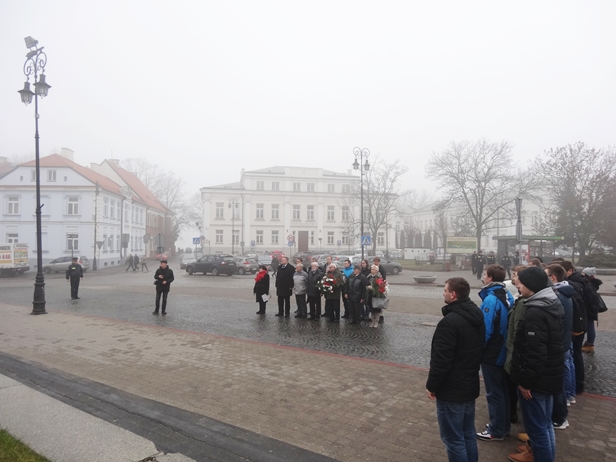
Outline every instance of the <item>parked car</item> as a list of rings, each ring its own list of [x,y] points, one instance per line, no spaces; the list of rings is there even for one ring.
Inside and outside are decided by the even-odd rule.
[[[242,275],[248,273],[256,274],[258,270],[259,264],[255,258],[251,258],[235,257],[235,261],[237,268],[237,274]]]
[[[65,272],[72,261],[72,256],[66,256],[57,258],[48,263],[43,265],[43,272],[47,274],[54,272],[56,273],[61,272]],[[80,256],[78,263],[82,266],[84,273],[90,268],[90,264],[88,258],[84,256]]]
[[[186,269],[186,266],[190,263],[194,263],[197,259],[202,257],[202,254],[199,252],[195,253],[188,253],[184,254],[180,262],[180,269]]]
[[[217,276],[221,274],[225,274],[229,276],[233,275],[236,271],[237,267],[236,263],[232,255],[225,255],[218,254],[214,255],[205,255],[194,262],[187,264],[186,269],[189,275],[199,272],[205,274],[210,272],[213,276]]]
[[[268,255],[258,255],[257,258],[258,265],[266,265],[269,272],[273,269],[271,267],[272,257]]]
[[[302,260],[302,265],[303,263],[304,267],[309,267],[311,262],[312,254],[313,253],[307,252],[296,253],[291,259],[291,263],[292,262],[294,266],[295,262],[298,258]]]
[[[402,270],[402,266],[398,262],[389,260],[381,257],[381,264],[385,270],[387,275],[391,274],[395,275],[399,274]],[[361,257],[355,256],[352,261],[352,265],[361,264]],[[367,259],[370,264],[372,264],[372,257],[368,257]]]
[[[167,253],[157,253],[155,257],[156,262],[157,261],[166,260],[168,259],[168,257]]]

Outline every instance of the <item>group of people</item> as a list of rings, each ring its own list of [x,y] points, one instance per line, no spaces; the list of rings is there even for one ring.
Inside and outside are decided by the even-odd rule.
[[[493,251],[490,251],[486,256],[483,252],[483,250],[473,252],[470,258],[472,274],[476,275],[477,279],[481,279],[483,273],[484,267],[495,264],[497,263],[496,258],[497,258]],[[509,279],[511,279],[511,270],[512,266],[518,266],[520,263],[519,252],[516,251],[511,257],[506,252],[501,259],[500,264],[506,271]]]
[[[340,271],[329,255],[321,267],[314,257],[311,261],[309,268],[305,268],[303,263],[299,258],[293,266],[284,255],[274,273],[278,310],[276,316],[290,317],[291,307],[291,296],[295,295],[296,310],[294,318],[314,320],[324,317],[330,322],[339,322],[341,318],[348,318],[351,324],[359,324],[363,321],[371,322],[370,327],[376,327],[384,321],[381,304],[377,304],[373,299],[386,297],[386,293],[375,289],[378,280],[379,287],[386,287],[386,274],[378,256],[374,258],[371,265],[366,258],[358,265],[352,266],[350,259],[344,260],[344,268]],[[255,278],[254,292],[259,308],[257,314],[264,315],[270,295],[270,278],[267,266],[262,265]],[[322,308],[322,296],[326,302]],[[341,306],[344,310],[341,316]]]
[[[580,274],[570,261],[557,261],[545,266],[539,261],[539,265],[514,266],[511,278],[519,293],[511,295],[504,283],[507,271],[503,265],[491,264],[482,269],[483,286],[479,294],[482,301],[480,308],[469,298],[470,286],[464,278],[451,278],[445,283],[443,317],[437,326],[432,342],[430,369],[426,386],[429,398],[436,400],[437,416],[441,435],[450,461],[478,461],[478,441],[499,441],[510,435],[512,423],[518,422],[517,410],[519,405],[525,432],[517,435],[522,442],[508,458],[514,462],[554,462],[556,447],[554,429],[563,430],[568,427],[568,407],[576,402],[576,395],[584,392],[584,368],[583,351],[591,351],[588,346],[594,347],[594,323],[605,306],[596,291],[601,282],[596,279],[594,268],[585,268]],[[480,392],[478,372],[481,368],[484,381],[489,417],[485,430],[475,432],[475,401]],[[582,343],[587,333],[587,344]]]
[[[147,266],[145,254],[140,258],[136,253],[135,255],[129,254],[129,256],[126,260],[126,271],[132,268],[133,272],[138,271],[139,264],[141,264],[141,271],[143,272],[145,267],[145,271],[148,272],[149,270]]]

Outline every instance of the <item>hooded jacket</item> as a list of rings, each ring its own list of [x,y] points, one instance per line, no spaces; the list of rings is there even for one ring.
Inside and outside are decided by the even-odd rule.
[[[582,273],[574,272],[566,278],[570,285],[572,285],[581,297],[584,303],[586,310],[587,318],[594,321],[598,320],[598,315],[597,308],[594,303],[591,291],[593,287],[587,278]]]
[[[479,370],[482,358],[485,334],[485,325],[481,311],[475,303],[467,298],[448,304],[442,308],[444,318],[438,323],[432,340],[430,368],[426,388],[435,394],[438,400],[460,402],[474,400],[479,396]]]
[[[562,319],[563,325],[563,352],[567,352],[569,349],[571,344],[573,327],[573,303],[572,298],[575,293],[575,289],[565,281],[554,284],[554,289],[564,309],[564,314]]]
[[[483,301],[481,305],[481,310],[484,317],[486,329],[485,334],[485,349],[483,361],[488,364],[503,366],[505,362],[507,353],[506,346],[508,319],[508,315],[510,308],[514,306],[515,301],[513,297],[502,282],[492,282],[482,288],[479,294]]]
[[[524,316],[518,325],[515,333],[514,346],[511,368],[511,379],[524,388],[550,394],[562,393],[563,379],[564,357],[562,335],[563,330],[562,321],[564,310],[555,292],[550,286],[526,299]]]

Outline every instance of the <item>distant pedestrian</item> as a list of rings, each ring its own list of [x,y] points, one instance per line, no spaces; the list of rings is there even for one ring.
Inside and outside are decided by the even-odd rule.
[[[132,254],[129,254],[129,256],[127,260],[126,261],[126,270],[124,271],[127,271],[132,268],[133,264],[133,258]]]
[[[146,257],[147,256],[143,255],[140,261],[141,263],[141,270],[143,273],[144,266],[147,273],[148,271],[149,273],[149,269],[146,262]]]
[[[80,281],[84,277],[83,270],[82,266],[78,262],[78,258],[73,256],[72,262],[69,266],[66,272],[66,279],[70,282],[71,292],[71,300],[80,299],[78,292]]]
[[[507,253],[505,253],[501,260],[500,265],[504,268],[507,273],[508,277],[508,279],[511,279],[511,266],[512,262],[510,257],[509,257]]]
[[[160,261],[160,266],[157,270],[154,277],[155,278],[156,292],[156,300],[155,311],[152,313],[155,315],[159,315],[160,301],[162,295],[162,315],[166,315],[166,311],[167,299],[171,284],[174,280],[174,275],[172,270],[168,266],[167,260],[164,259]]]
[[[276,276],[279,264],[279,261],[275,254],[272,258],[271,265],[270,265],[273,272],[273,276],[275,277]]]
[[[479,372],[482,357],[485,334],[484,318],[478,306],[469,299],[470,287],[464,278],[452,278],[446,281],[443,294],[446,305],[442,308],[443,318],[437,325],[432,341],[430,368],[426,387],[430,400],[436,400],[437,415],[441,438],[446,447],[449,461],[478,462],[478,451],[475,424],[475,401],[480,393]]]
[[[139,264],[139,256],[136,254],[133,258],[133,272],[136,272]]]
[[[266,314],[266,304],[269,299],[270,287],[270,279],[266,264],[259,267],[259,271],[255,277],[255,284],[253,289],[253,293],[256,297],[256,300],[259,304],[259,311],[255,314]]]
[[[482,250],[479,250],[479,251],[475,258],[475,262],[476,275],[478,280],[481,280],[483,273],[484,267],[486,264],[486,258],[484,255]]]

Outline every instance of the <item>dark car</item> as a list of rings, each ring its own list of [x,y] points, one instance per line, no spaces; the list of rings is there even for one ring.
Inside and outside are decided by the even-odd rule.
[[[242,275],[248,273],[256,274],[259,268],[259,264],[256,258],[251,258],[235,257],[235,262],[237,266],[237,274]]]
[[[381,257],[381,264],[385,270],[387,275],[391,274],[395,275],[399,274],[402,270],[402,266],[398,262],[389,260]],[[361,257],[353,257],[352,262],[353,265],[360,264],[361,262]],[[372,257],[368,257],[367,259],[370,264],[372,264]]]
[[[221,274],[225,274],[229,276],[233,275],[236,271],[237,267],[233,255],[217,255],[205,255],[194,262],[187,264],[186,271],[190,275],[199,272],[205,274],[210,272],[213,276],[217,276]]]

